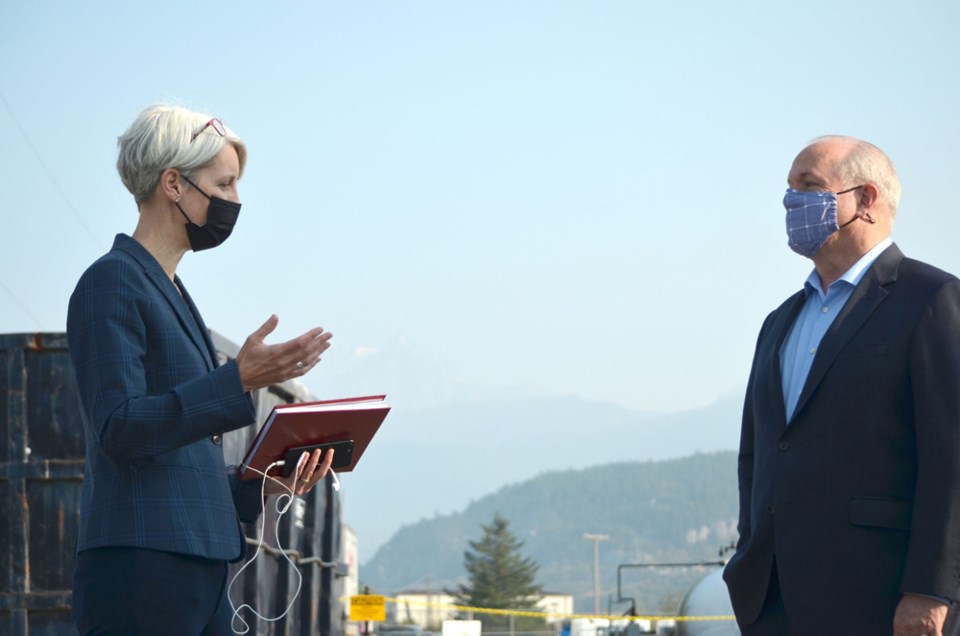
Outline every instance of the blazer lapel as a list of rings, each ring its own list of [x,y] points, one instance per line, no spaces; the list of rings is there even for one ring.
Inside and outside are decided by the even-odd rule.
[[[867,271],[836,319],[822,339],[800,396],[794,414],[799,413],[812,395],[837,356],[889,293],[884,286],[896,281],[898,267],[904,256],[894,243],[878,257]]]
[[[218,368],[219,362],[215,347],[209,334],[209,331],[198,309],[177,275],[175,281],[189,310],[192,315],[195,326],[198,327],[201,338],[202,338],[211,368]]]
[[[183,289],[178,277],[176,286],[153,256],[141,245],[134,239],[123,234],[117,236],[114,245],[114,249],[120,249],[134,258],[141,266],[148,277],[153,283],[162,297],[164,297],[176,314],[181,325],[193,343],[204,357],[210,369],[216,368],[215,357],[211,357],[211,349],[212,345],[208,346],[209,336],[205,339],[200,330],[202,322],[184,289],[183,298],[177,288]]]

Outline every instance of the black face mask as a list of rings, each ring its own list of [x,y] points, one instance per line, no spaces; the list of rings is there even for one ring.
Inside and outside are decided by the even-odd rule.
[[[209,200],[206,223],[202,226],[195,224],[186,214],[177,201],[176,205],[187,220],[185,227],[190,245],[193,251],[197,252],[219,246],[229,237],[236,223],[242,204],[232,202],[216,197],[212,197],[206,194],[191,181],[184,176],[183,179]]]

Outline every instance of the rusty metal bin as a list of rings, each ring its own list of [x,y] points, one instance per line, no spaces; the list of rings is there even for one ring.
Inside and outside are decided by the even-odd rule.
[[[79,524],[79,506],[84,464],[83,432],[73,371],[69,359],[65,333],[52,334],[17,334],[0,336],[0,484],[0,633],[18,636],[22,634],[74,634],[70,605],[74,556]]]
[[[0,494],[0,634],[14,636],[62,636],[76,634],[71,617],[71,592],[84,464],[84,443],[79,401],[65,333],[0,334],[0,483],[4,489]],[[317,488],[306,498],[300,500],[280,522],[281,544],[292,552],[304,578],[297,604],[283,620],[268,624],[248,616],[252,634],[281,635],[339,636],[342,631],[340,545],[340,507],[328,480],[325,488]],[[252,603],[262,614],[275,615],[285,607],[296,582],[290,565],[274,550],[246,569],[234,587],[234,603]],[[287,383],[259,391],[254,397],[260,422],[276,403],[314,399],[297,383]],[[256,431],[255,425],[224,436],[226,463],[238,463]],[[273,528],[275,519],[270,503],[258,524],[245,524],[249,555],[253,554],[261,522]],[[239,347],[214,332],[213,339],[222,359],[234,358]],[[230,577],[240,567],[232,565]]]

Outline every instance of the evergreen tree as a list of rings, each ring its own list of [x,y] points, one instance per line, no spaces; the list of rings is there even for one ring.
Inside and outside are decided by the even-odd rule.
[[[480,541],[469,541],[470,549],[464,552],[464,563],[469,579],[468,584],[461,584],[457,594],[460,604],[476,607],[496,609],[537,611],[536,604],[541,597],[541,587],[535,583],[539,565],[531,559],[522,557],[519,552],[524,543],[518,540],[509,529],[507,522],[498,512],[490,525],[481,525],[484,534]],[[509,624],[509,616],[489,614],[481,614],[475,618],[481,620],[486,630],[501,628]],[[543,619],[528,617],[519,617],[514,624],[518,629],[521,625],[526,629],[543,623]]]

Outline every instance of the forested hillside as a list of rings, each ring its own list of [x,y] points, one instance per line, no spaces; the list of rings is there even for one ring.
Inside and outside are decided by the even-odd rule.
[[[717,452],[673,460],[609,464],[586,469],[545,473],[522,483],[511,485],[469,504],[461,513],[438,516],[401,528],[360,571],[362,582],[389,595],[404,589],[450,589],[464,575],[463,554],[469,540],[479,537],[481,523],[488,523],[497,511],[509,521],[512,531],[525,542],[522,552],[540,563],[540,582],[547,591],[574,594],[578,611],[588,611],[593,605],[593,543],[582,539],[584,532],[610,535],[610,540],[600,543],[600,583],[604,609],[617,598],[617,566],[623,564],[717,560],[720,547],[736,539],[736,455],[732,452]],[[655,571],[624,569],[622,595],[637,598],[639,605],[660,605],[665,581],[682,574],[699,575],[683,568]],[[429,481],[418,496],[429,497]],[[613,603],[613,611],[627,608]],[[445,479],[442,474],[430,479]]]

